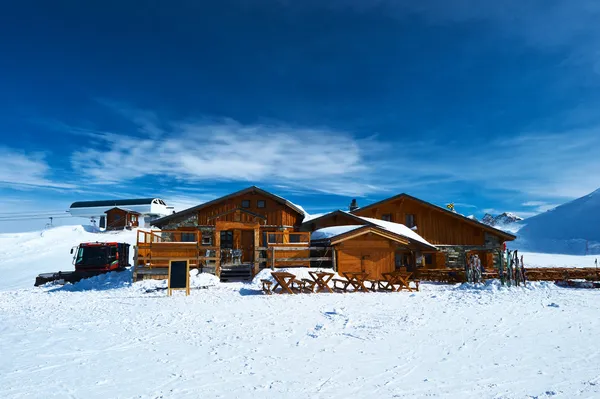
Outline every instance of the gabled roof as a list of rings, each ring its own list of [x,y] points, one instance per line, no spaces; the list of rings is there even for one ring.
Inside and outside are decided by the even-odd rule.
[[[127,208],[119,207],[114,207],[112,208],[107,210],[103,213],[107,213],[113,210],[117,209],[125,212],[128,213],[136,215],[140,215],[142,214],[138,212]]]
[[[357,209],[351,212],[353,213],[379,206],[384,203],[403,198],[407,198],[428,207],[444,212],[448,215],[470,224],[475,225],[483,229],[505,238],[513,240],[517,238],[515,235],[506,232],[483,223],[475,219],[471,219],[442,207],[436,205],[404,193],[402,193]]]
[[[375,225],[367,224],[365,225],[339,226],[329,227],[317,230],[313,234],[317,233],[317,237],[322,237],[313,240],[311,235],[311,241],[320,242],[326,241],[329,245],[334,245],[350,239],[370,233],[378,235],[403,245],[415,247],[420,250],[431,251],[435,251],[438,249],[423,239],[417,240],[413,238],[400,234],[398,230],[392,230]],[[407,227],[402,225],[400,226]]]
[[[220,197],[208,202],[192,207],[170,215],[157,219],[152,222],[152,225],[159,226],[171,220],[177,219],[183,216],[191,214],[222,201],[248,193],[253,192],[259,193],[278,202],[287,206],[299,214],[303,216],[305,215],[304,211],[294,204],[284,198],[271,193],[256,186],[252,186],[227,195]]]
[[[325,237],[329,233],[338,235],[342,235],[358,228],[358,226],[368,226],[377,228],[393,234],[402,237],[412,243],[417,243],[430,249],[435,249],[437,248],[418,234],[403,224],[391,222],[365,217],[354,215],[348,212],[340,210],[338,210],[307,222],[309,223],[322,218],[330,217],[336,214],[346,216],[353,219],[357,222],[356,225],[342,226],[337,226],[320,229],[312,233],[313,237],[316,232],[318,238],[319,236],[318,232],[323,232]]]
[[[322,215],[315,218],[305,221],[304,220],[302,225],[308,225],[311,223],[337,215],[340,215],[348,217],[358,222],[357,224],[365,224],[365,221],[360,217],[346,211],[340,210],[336,210]]]
[[[121,206],[144,205],[150,205],[155,198],[143,198],[139,199],[116,199],[110,200],[88,201],[81,201],[75,202],[71,204],[70,208],[81,208],[92,207]]]

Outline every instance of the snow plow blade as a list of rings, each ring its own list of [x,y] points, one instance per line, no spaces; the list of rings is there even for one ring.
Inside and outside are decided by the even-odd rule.
[[[60,272],[61,271],[53,273],[43,273],[37,276],[34,286],[40,286],[50,282],[57,282],[57,284],[75,283],[81,280],[109,272],[111,271],[92,271],[80,272],[82,271]]]

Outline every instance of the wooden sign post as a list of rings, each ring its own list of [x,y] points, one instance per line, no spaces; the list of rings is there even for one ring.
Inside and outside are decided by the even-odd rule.
[[[168,281],[168,296],[172,296],[172,290],[186,290],[186,296],[190,295],[189,270],[189,265],[187,260],[169,260]]]

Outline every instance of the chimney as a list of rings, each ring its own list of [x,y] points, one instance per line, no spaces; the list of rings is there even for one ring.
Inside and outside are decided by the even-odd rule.
[[[352,199],[351,203],[349,207],[349,211],[351,212],[359,208],[357,204],[357,203],[356,199]]]

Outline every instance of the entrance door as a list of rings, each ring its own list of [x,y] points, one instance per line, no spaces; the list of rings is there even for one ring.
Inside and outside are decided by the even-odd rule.
[[[231,231],[221,231],[220,234],[220,245],[221,249],[233,249],[233,232]]]
[[[241,239],[242,259],[242,263],[247,263],[253,261],[254,245],[254,230],[241,230]]]

